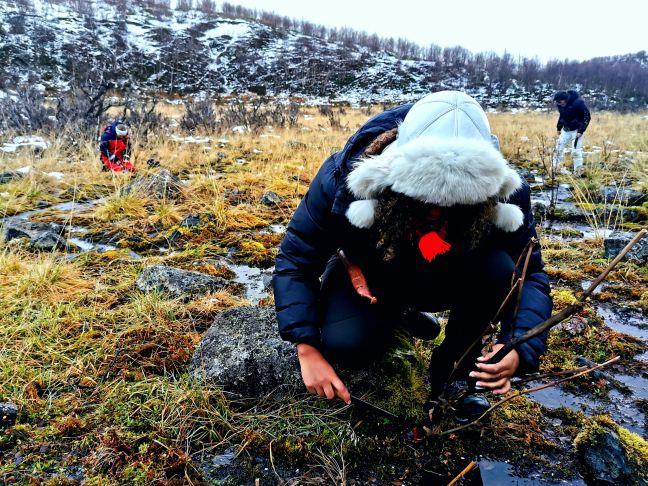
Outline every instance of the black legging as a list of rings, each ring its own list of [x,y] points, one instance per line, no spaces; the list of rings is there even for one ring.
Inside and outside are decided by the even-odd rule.
[[[385,288],[393,289],[379,296],[379,304],[369,305],[368,300],[358,296],[341,261],[336,256],[329,261],[322,280],[321,305],[321,339],[325,354],[330,360],[347,368],[363,368],[381,356],[393,341],[394,332],[402,323],[403,309],[408,308],[433,312],[451,310],[443,343],[434,351],[430,364],[430,377],[432,393],[440,392],[452,369],[454,363],[483,331],[497,311],[510,288],[512,274],[515,267],[511,257],[503,251],[495,251],[467,257],[454,265],[442,265],[432,273],[417,275],[405,282],[387,282]],[[471,356],[467,357],[458,376],[465,376],[471,370],[480,351],[477,345]]]

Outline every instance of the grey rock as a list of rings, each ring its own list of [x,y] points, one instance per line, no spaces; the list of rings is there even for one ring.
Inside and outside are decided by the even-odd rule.
[[[604,256],[607,258],[615,258],[620,252],[631,240],[634,235],[631,236],[614,233],[604,240]],[[627,259],[636,261],[640,263],[645,263],[648,259],[648,237],[644,237],[638,242],[634,246],[628,253],[626,256]]]
[[[199,381],[221,386],[226,390],[247,397],[257,397],[267,394],[280,385],[286,384],[303,387],[300,374],[300,370],[294,346],[280,338],[277,329],[276,313],[273,306],[260,306],[258,307],[241,307],[228,310],[217,315],[212,325],[195,351],[190,364],[190,371],[193,377]]]
[[[219,314],[195,351],[190,364],[190,373],[197,381],[220,386],[226,391],[250,398],[264,396],[282,386],[293,387],[300,391],[305,391],[294,345],[281,339],[277,329],[276,313],[273,306],[249,306],[230,309]],[[417,358],[413,350],[395,349],[388,352],[384,359],[363,370],[349,370],[336,365],[339,376],[356,395],[367,393],[378,400],[384,395],[386,379],[409,380]],[[405,366],[394,366],[396,362],[408,362]],[[285,390],[279,388],[277,395]],[[408,370],[403,376],[403,370]]]
[[[648,201],[648,194],[636,190],[625,188],[619,188],[611,186],[606,186],[601,188],[601,202],[615,203],[619,202],[625,205],[632,206],[641,206],[644,202]]]
[[[137,192],[158,199],[175,199],[181,195],[183,186],[181,180],[167,169],[162,169],[155,174],[151,176],[139,175],[121,190],[124,195],[132,192]]]
[[[3,171],[5,172],[0,172],[0,184],[3,184],[23,177],[23,174],[19,172],[15,171]]]
[[[65,238],[54,232],[44,232],[32,239],[28,247],[32,250],[44,251],[67,250],[68,248],[68,244]]]
[[[572,336],[580,335],[586,330],[589,325],[587,320],[579,316],[574,316],[568,320],[561,323],[556,326],[555,330],[563,330]]]
[[[259,202],[265,205],[272,206],[280,203],[282,200],[280,196],[274,192],[270,191],[267,191],[261,198]]]
[[[173,298],[187,300],[198,297],[207,293],[219,290],[227,284],[227,280],[220,277],[215,277],[198,272],[160,265],[154,265],[145,268],[136,282],[137,288],[144,292],[150,292],[155,291],[164,293]]]
[[[5,222],[3,230],[3,238],[6,242],[16,238],[29,238],[31,241],[44,233],[52,233],[59,234],[63,232],[63,227],[57,224],[53,223],[33,222],[13,219]]]
[[[0,429],[12,427],[16,423],[17,415],[18,411],[16,405],[8,402],[0,402]]]
[[[580,444],[578,452],[581,460],[585,467],[588,484],[607,485],[634,484],[631,480],[632,471],[628,464],[625,452],[616,433],[606,428],[602,433],[598,435],[593,443]]]
[[[292,149],[297,149],[301,150],[309,148],[307,144],[298,140],[288,140],[287,142],[287,146]]]

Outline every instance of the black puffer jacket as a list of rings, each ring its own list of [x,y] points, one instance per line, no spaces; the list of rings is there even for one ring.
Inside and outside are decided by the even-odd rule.
[[[363,263],[360,252],[366,245],[369,232],[352,226],[345,217],[346,210],[354,199],[346,187],[345,180],[355,161],[378,135],[399,125],[412,105],[404,105],[384,112],[371,119],[349,140],[344,148],[327,159],[314,179],[291,220],[276,260],[273,284],[279,329],[282,338],[292,342],[319,345],[318,299],[321,276],[327,261],[338,248],[342,248],[359,263]],[[540,249],[536,248],[532,254],[517,316],[514,322],[504,322],[500,342],[510,339],[509,331],[513,325],[515,337],[548,318],[552,307],[548,277],[544,272]],[[516,262],[530,238],[536,236],[530,202],[530,187],[525,184],[509,198],[510,203],[518,205],[525,216],[523,225],[515,232],[496,231],[492,236],[492,245],[507,252]],[[528,372],[537,369],[539,356],[544,352],[547,335],[543,334],[523,343],[518,349],[521,359],[520,372]]]
[[[557,124],[557,130],[559,131],[563,128],[569,131],[577,130],[579,133],[583,134],[587,128],[591,118],[589,109],[588,109],[583,100],[576,91],[571,90],[567,92],[568,96],[567,103],[565,106],[558,105],[559,117]]]

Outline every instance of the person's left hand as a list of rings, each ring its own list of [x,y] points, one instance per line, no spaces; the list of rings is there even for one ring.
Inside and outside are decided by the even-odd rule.
[[[484,363],[500,350],[505,345],[501,344],[496,344],[490,353],[478,358],[476,365],[477,371],[472,371],[469,376],[477,380],[476,385],[483,388],[491,391],[497,394],[503,394],[509,391],[511,387],[510,379],[514,374],[519,366],[520,362],[519,353],[515,350],[511,350],[500,362],[493,364]]]

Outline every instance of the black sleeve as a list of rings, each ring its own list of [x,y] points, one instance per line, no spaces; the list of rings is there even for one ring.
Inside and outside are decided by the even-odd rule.
[[[587,107],[583,101],[582,106],[581,124],[580,127],[578,131],[579,133],[583,134],[587,128],[591,119],[590,111]]]
[[[334,165],[334,155],[323,164],[294,214],[280,247],[279,253],[276,259],[272,283],[280,335],[285,340],[296,343],[307,343],[316,346],[320,345],[318,311],[317,306],[320,287],[319,279],[328,260],[336,249],[336,240],[331,211],[337,187]]]

